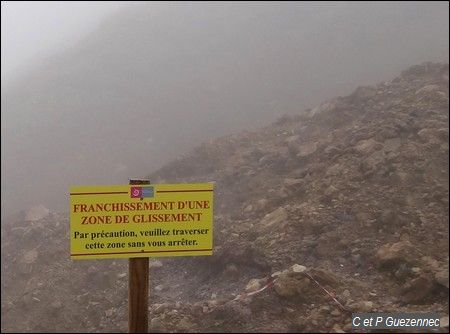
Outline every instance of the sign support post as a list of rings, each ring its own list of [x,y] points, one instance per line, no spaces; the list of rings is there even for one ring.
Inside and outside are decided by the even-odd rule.
[[[143,257],[139,258],[129,258],[129,290],[128,294],[129,300],[129,308],[128,331],[130,333],[148,333],[148,303],[149,281],[149,257]],[[149,180],[130,180],[129,185],[151,184]]]
[[[213,201],[214,183],[151,184],[149,180],[130,180],[128,185],[70,186],[70,256],[72,260],[124,258],[129,258],[128,307],[128,332],[133,333],[148,333],[149,277],[149,257],[196,256],[213,255]]]

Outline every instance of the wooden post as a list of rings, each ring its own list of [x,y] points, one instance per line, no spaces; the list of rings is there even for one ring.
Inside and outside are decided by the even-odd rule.
[[[128,329],[129,333],[148,333],[148,303],[149,281],[149,257],[144,257],[142,258],[130,258],[129,261],[129,310]],[[130,180],[129,185],[151,184],[149,180]]]

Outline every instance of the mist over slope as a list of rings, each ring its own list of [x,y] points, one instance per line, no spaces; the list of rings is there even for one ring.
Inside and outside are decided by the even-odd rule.
[[[448,3],[427,3],[350,4],[346,3],[216,4],[161,4],[132,6],[104,21],[100,28],[79,43],[47,60],[28,75],[2,90],[2,215],[37,204],[59,210],[67,209],[67,188],[73,184],[120,184],[155,169],[206,139],[260,126],[283,113],[296,113],[330,96],[347,94],[356,86],[388,78],[408,65],[430,60],[443,61],[448,55],[448,22]]]
[[[435,312],[441,319],[442,326],[437,332],[448,332],[449,198],[449,129],[448,125],[449,63],[425,63],[407,69],[395,78],[372,86],[360,86],[349,95],[325,100],[315,108],[295,115],[282,117],[268,126],[207,141],[148,175],[152,183],[173,182],[214,182],[214,256],[151,259],[149,329],[154,332],[351,332],[351,312]],[[2,238],[2,331],[127,332],[127,259],[72,261],[69,257],[69,220],[66,215],[47,212],[47,216],[32,222],[20,220],[6,226]],[[339,305],[324,292],[323,287],[333,293]]]

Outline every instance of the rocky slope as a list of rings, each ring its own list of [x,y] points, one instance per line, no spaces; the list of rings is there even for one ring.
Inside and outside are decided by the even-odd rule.
[[[435,311],[442,317],[443,331],[448,331],[448,208],[448,152],[449,147],[448,106],[448,64],[425,63],[408,69],[392,81],[357,89],[350,96],[334,98],[298,115],[282,117],[273,124],[254,132],[247,132],[212,140],[148,176],[153,183],[215,181],[214,255],[210,257],[176,258],[151,261],[150,324],[151,331],[199,332],[242,331],[298,332],[311,331],[351,332],[350,314],[356,311]],[[2,237],[2,331],[127,331],[127,261],[111,260],[71,262],[68,258],[68,218],[62,215],[52,214],[32,223],[19,220],[4,227]]]

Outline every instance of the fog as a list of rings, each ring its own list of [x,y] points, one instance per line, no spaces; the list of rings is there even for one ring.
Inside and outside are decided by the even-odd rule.
[[[251,130],[268,124],[283,114],[299,113],[326,99],[351,93],[357,86],[371,84],[393,76],[409,66],[426,61],[448,61],[448,2],[366,3],[328,2],[274,3],[106,3],[101,4],[73,3],[69,15],[62,3],[22,3],[2,11],[2,218],[41,203],[52,210],[67,211],[69,185],[98,184],[123,184],[133,177],[142,177],[204,141],[246,129]]]
[[[61,49],[66,48],[83,37],[98,26],[103,19],[127,4],[123,2],[109,2],[93,1],[88,4],[75,1],[56,2],[46,1],[36,2],[14,1],[3,1],[1,5],[2,9],[1,14],[1,50],[2,84],[8,84],[11,79],[17,80],[21,75],[25,75],[30,68],[37,65],[42,60]]]

